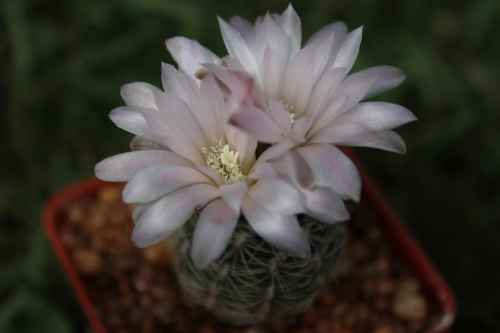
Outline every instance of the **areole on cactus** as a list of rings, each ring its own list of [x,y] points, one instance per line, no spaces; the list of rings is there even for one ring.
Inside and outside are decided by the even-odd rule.
[[[127,106],[113,110],[110,116],[117,126],[136,135],[131,144],[133,151],[108,158],[96,165],[95,172],[98,178],[111,181],[128,181],[122,195],[125,202],[137,204],[132,215],[136,224],[132,236],[134,243],[142,247],[159,242],[175,233],[170,242],[181,285],[194,303],[206,306],[222,319],[237,325],[278,320],[305,310],[323,285],[331,277],[342,247],[342,223],[350,218],[343,200],[359,200],[361,188],[360,177],[353,163],[335,145],[365,146],[400,152],[405,152],[404,141],[391,129],[416,119],[412,113],[403,107],[389,103],[361,101],[399,85],[405,79],[402,70],[388,66],[374,67],[348,75],[357,55],[361,38],[361,28],[348,34],[345,24],[336,22],[315,33],[301,48],[301,26],[299,18],[291,5],[282,15],[268,14],[253,24],[239,17],[233,17],[228,23],[220,18],[220,25],[229,55],[221,59],[195,41],[180,36],[167,40],[167,47],[179,66],[179,71],[169,64],[162,64],[163,91],[146,83],[132,83],[122,87],[122,96]]]

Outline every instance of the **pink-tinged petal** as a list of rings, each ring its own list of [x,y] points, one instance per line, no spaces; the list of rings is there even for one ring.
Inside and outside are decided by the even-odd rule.
[[[263,90],[266,96],[278,96],[281,94],[280,90],[282,83],[286,66],[286,62],[281,59],[277,52],[275,52],[271,46],[267,43],[264,53],[263,57],[262,76],[262,84]]]
[[[228,120],[230,124],[250,134],[260,141],[268,143],[276,143],[283,139],[281,135],[282,131],[273,121],[269,115],[265,114],[262,110],[255,108],[247,107],[236,113]]]
[[[299,88],[296,90],[294,98],[291,100],[294,107],[299,114],[305,110],[307,110],[307,105],[309,100],[311,96],[311,93],[315,84],[315,75],[313,66],[309,66],[307,70],[303,75],[302,79],[299,84],[295,83]]]
[[[307,237],[305,233],[300,226],[296,216],[286,216],[272,213],[263,208],[258,202],[247,196],[244,201],[242,208],[243,214],[256,233],[272,245],[278,248],[286,251],[295,256],[302,258],[310,257],[311,253]]]
[[[169,151],[170,149],[162,145],[139,136],[135,136],[131,141],[129,146],[132,151],[151,150],[165,150]]]
[[[166,195],[183,187],[199,183],[209,183],[209,179],[197,170],[192,168],[168,164],[162,164],[150,167],[138,173],[128,182],[123,191],[123,201],[127,203],[132,203],[136,202],[143,203],[150,202],[164,195]]]
[[[345,123],[341,124],[335,124],[328,126],[324,127],[313,135],[311,137],[309,141],[310,145],[311,144],[317,143],[324,144],[322,143],[339,145],[342,143],[363,135],[364,135],[371,130],[361,123]]]
[[[165,92],[170,93],[178,99],[186,103],[190,101],[191,93],[197,94],[196,90],[191,91],[189,84],[189,80],[187,76],[183,74],[179,71],[173,66],[167,63],[161,63],[161,74],[162,84]]]
[[[345,106],[348,101],[349,96],[345,94],[341,94],[332,100],[330,104],[327,109],[317,115],[313,120],[313,124],[310,129],[308,133],[308,137],[314,137],[314,135],[322,129],[329,126],[341,112],[341,111],[345,109]]]
[[[318,80],[315,85],[310,98],[308,106],[308,113],[312,116],[317,114],[322,111],[329,106],[331,102],[331,98],[334,94],[336,90],[339,86],[342,80],[346,74],[346,68],[333,68],[325,72]]]
[[[180,71],[188,75],[191,79],[195,79],[194,73],[202,68],[201,63],[217,63],[221,60],[208,49],[200,45],[197,41],[188,39],[183,37],[174,37],[166,41],[167,48],[174,60],[178,63]]]
[[[343,106],[339,111],[337,115],[339,115],[348,110],[355,105],[366,96],[367,92],[371,89],[377,77],[368,73],[363,73],[358,75],[357,74],[350,75],[344,80],[337,91],[337,95],[345,94],[347,96],[347,100]]]
[[[238,129],[233,128],[235,133],[231,137],[232,142],[230,144],[231,147],[233,144],[236,149],[240,154],[241,164],[245,170],[250,170],[252,166],[255,162],[255,152],[258,144],[256,139],[252,136]],[[229,128],[226,128],[226,132],[228,132]],[[228,138],[228,144],[229,142],[229,136]]]
[[[224,125],[225,119],[224,110],[226,110],[226,106],[224,101],[224,97],[215,79],[211,74],[201,80],[200,87],[201,93],[203,97],[207,104],[205,108],[212,112],[214,123],[215,128],[213,130],[217,133],[221,134],[224,130],[223,123]],[[221,137],[219,135],[215,137]]]
[[[141,82],[133,82],[122,86],[120,92],[123,99],[128,106],[137,107],[157,109],[157,108],[153,94],[153,91],[160,90],[154,86],[147,83]]]
[[[407,123],[417,120],[414,114],[402,106],[395,104],[383,102],[367,102],[358,104],[335,119],[335,124],[347,124],[358,123],[363,124],[368,128],[377,131],[385,130],[395,128]]]
[[[245,41],[248,46],[252,47],[255,39],[255,32],[254,25],[252,24],[248,21],[239,16],[234,16],[230,18],[229,23],[238,31]]]
[[[390,130],[386,130],[384,131],[375,131],[367,132],[361,135],[348,139],[338,142],[338,145],[354,146],[363,147],[367,147],[380,149],[392,152],[400,153],[404,154],[406,151],[406,146],[402,138],[396,133]]]
[[[331,54],[334,41],[334,33],[333,31],[328,34],[326,34],[315,40],[310,44],[305,47],[310,48],[311,55],[314,60],[313,64],[314,78],[315,83],[322,73],[331,68],[324,68],[327,64]]]
[[[291,44],[290,54],[293,54],[299,51],[301,47],[302,35],[301,26],[301,22],[299,17],[290,3],[288,7],[281,15],[277,20],[278,24],[289,37]]]
[[[282,141],[281,141],[277,144],[273,145],[265,150],[259,157],[256,162],[255,168],[258,164],[266,162],[271,160],[286,153],[288,151],[296,146],[296,143],[290,140],[284,140]]]
[[[197,222],[193,236],[191,250],[191,257],[195,265],[199,269],[203,269],[220,256],[228,244],[231,237],[237,224],[240,214],[233,212],[223,200],[219,199],[212,202],[205,207],[201,213]]]
[[[317,187],[312,190],[304,192],[306,199],[306,214],[324,223],[334,223],[348,220],[350,216],[344,204],[344,201],[331,189],[324,187]]]
[[[227,185],[223,185],[219,187],[221,197],[225,200],[228,205],[235,213],[239,214],[241,210],[241,205],[246,194],[248,187],[245,182],[237,182]]]
[[[152,166],[162,164],[173,164],[188,167],[192,167],[193,165],[190,161],[175,153],[167,151],[149,150],[144,151],[128,152],[109,157],[100,162],[96,165],[94,170],[96,177],[102,180],[117,182],[127,181],[140,171]]]
[[[301,117],[295,121],[293,128],[294,133],[302,137],[305,137],[307,132],[311,126],[313,122],[312,118],[307,116],[303,116]]]
[[[205,132],[204,128],[200,123],[196,113],[203,112],[208,112],[204,109],[198,110],[192,110],[184,105],[181,101],[171,94],[166,92],[155,93],[154,94],[160,112],[159,112],[162,123],[169,129],[169,133],[179,141],[190,141],[196,150],[207,146],[207,140],[212,140]],[[147,119],[149,125],[152,129],[154,125]],[[174,151],[175,147],[168,147]]]
[[[238,31],[221,18],[218,18],[221,31],[223,36],[224,42],[230,55],[234,58],[238,59],[248,72],[258,77],[257,65],[254,58],[245,41]]]
[[[277,177],[277,175],[276,171],[270,163],[266,162],[265,163],[261,163],[257,164],[255,168],[252,171],[247,177],[255,180],[265,178],[273,178]]]
[[[200,83],[200,88],[191,80],[189,80],[187,76],[180,72],[171,65],[170,64],[162,63],[162,81],[165,92],[169,92],[176,98],[181,101],[188,110],[193,110],[192,114],[197,123],[203,124],[204,135],[209,138],[218,137],[220,136],[220,130],[216,122],[219,118],[214,113],[220,113],[219,109],[216,111],[208,105],[207,100],[201,91],[207,88],[206,85],[209,84],[218,85],[215,81],[208,78],[201,80],[209,83],[203,84]],[[211,93],[214,89],[210,89]]]
[[[331,67],[343,67],[347,68],[347,72],[349,72],[353,65],[358,55],[360,45],[362,37],[363,26],[342,37],[339,44],[337,52]]]
[[[273,98],[269,100],[269,109],[276,123],[279,127],[285,131],[290,131],[292,126],[290,115],[289,113],[278,99]]]
[[[147,203],[139,203],[135,204],[134,208],[131,214],[132,219],[134,223],[138,223],[137,222],[140,218],[153,204],[157,202],[158,201],[153,201],[155,202]]]
[[[300,194],[295,188],[284,181],[279,179],[271,179],[258,180],[248,191],[248,194],[257,202],[267,210],[275,214],[294,215],[305,212],[302,204]]]
[[[370,89],[365,95],[364,99],[367,99],[389,90],[394,88],[398,86],[405,81],[405,75],[403,71],[398,68],[390,66],[375,66],[377,67],[372,67],[356,72],[359,73],[368,73],[373,74],[377,77]]]
[[[197,164],[196,167],[200,172],[204,174],[208,177],[212,179],[218,186],[221,186],[222,185],[222,181],[220,175],[215,171],[209,168],[205,165],[201,164]]]
[[[290,56],[290,52],[291,42],[289,37],[270,15],[268,12],[264,17],[264,18],[261,24],[256,27],[256,35],[253,53],[258,65],[263,57],[266,46],[270,45],[277,54],[281,61],[286,63]]]
[[[159,242],[171,235],[175,231],[195,212],[196,207],[204,205],[214,199],[218,196],[218,190],[214,186],[202,184],[198,184],[180,189],[162,198],[148,209],[138,220],[132,233],[132,240],[137,247],[146,247]]]
[[[187,133],[183,132],[181,128],[177,127],[175,123],[166,121],[166,116],[161,112],[149,109],[141,109],[139,110],[146,121],[148,126],[155,134],[158,137],[157,141],[174,152],[186,158],[191,161],[198,163],[204,163],[204,158],[199,150],[201,146],[193,145],[192,141],[187,138],[186,139]]]
[[[337,148],[331,145],[325,144],[315,144],[299,148],[296,150],[305,160],[316,174],[318,179],[316,185],[321,186],[330,187],[344,199],[349,198],[355,201],[359,201],[361,190],[361,180],[358,172],[352,161],[343,153]]]
[[[287,171],[292,177],[294,184],[298,186],[302,189],[308,189],[312,187],[316,182],[316,176],[312,169],[297,151],[291,149],[284,157],[284,161],[286,162],[288,170]]]
[[[332,23],[325,26],[319,30],[310,37],[305,44],[306,45],[310,44],[311,43],[315,40],[322,37],[323,36],[329,34],[333,31],[335,39],[339,39],[345,35],[347,33],[348,29],[345,23],[340,21],[339,21]]]
[[[140,110],[150,110],[158,113],[158,110],[148,109],[143,109],[135,107],[120,107],[111,111],[109,115],[110,119],[114,122],[116,126],[122,129],[131,133],[145,138],[154,142],[161,143],[148,125]]]
[[[299,91],[302,87],[302,81],[305,76],[311,69],[312,60],[309,48],[303,48],[298,52],[294,55],[293,55],[288,64],[284,81],[283,96],[285,101],[292,105]]]

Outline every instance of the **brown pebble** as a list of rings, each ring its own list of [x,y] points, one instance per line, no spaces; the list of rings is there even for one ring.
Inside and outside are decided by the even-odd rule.
[[[336,298],[334,293],[332,292],[325,292],[321,297],[320,295],[319,302],[320,304],[325,307],[329,307],[333,305],[335,302]]]
[[[398,292],[403,292],[401,293],[410,292],[416,292],[420,289],[419,282],[416,278],[410,277],[406,277],[398,282],[396,288]]]
[[[382,277],[377,280],[375,284],[375,290],[377,294],[382,295],[387,295],[392,293],[394,289],[394,283],[390,278],[386,277]]]
[[[103,203],[117,203],[122,201],[122,186],[108,186],[103,188],[99,191],[97,196],[99,201]]]
[[[148,294],[142,294],[140,297],[140,303],[142,307],[143,308],[147,308],[151,307],[151,306],[154,302],[154,300],[152,296]]]
[[[304,316],[303,322],[304,320],[305,325],[312,327],[319,321],[320,315],[319,311],[317,307],[313,306],[308,310]]]
[[[393,304],[392,308],[394,313],[399,317],[406,320],[411,321],[421,321],[426,318],[427,310],[427,302],[421,295],[414,292],[400,292],[394,297]]]
[[[370,250],[368,246],[368,245],[363,242],[359,241],[354,241],[351,246],[348,253],[347,254],[351,259],[355,261],[360,262],[367,260],[370,256]]]
[[[164,264],[168,262],[167,248],[164,242],[161,242],[154,245],[142,249],[142,252],[145,260],[153,264]]]
[[[103,265],[102,259],[98,253],[94,251],[85,249],[78,249],[73,253],[73,257],[74,261],[80,272],[91,275],[98,273],[102,269]]]
[[[84,205],[76,203],[73,203],[66,208],[66,213],[71,223],[77,224],[80,223],[84,221],[86,217]]]
[[[394,331],[391,327],[387,326],[382,326],[384,327],[380,327],[375,329],[370,333],[394,333]]]

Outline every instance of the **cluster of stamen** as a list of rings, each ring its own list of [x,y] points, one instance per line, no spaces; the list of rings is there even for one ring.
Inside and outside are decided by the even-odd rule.
[[[289,106],[291,105],[286,104],[284,100],[281,100],[280,102],[281,104],[289,114],[290,118],[290,120],[292,128],[293,129],[294,124],[296,120],[296,114],[295,114],[293,109],[294,109],[293,105]]]
[[[238,162],[239,152],[235,152],[230,149],[228,144],[224,144],[222,139],[214,139],[211,146],[208,150],[206,148],[202,148],[202,152],[205,154],[207,167],[216,172],[220,175],[223,184],[229,184],[245,180],[246,178],[243,166]]]

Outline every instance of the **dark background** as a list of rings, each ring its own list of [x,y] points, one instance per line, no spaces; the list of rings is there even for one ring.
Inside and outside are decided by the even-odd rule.
[[[0,332],[84,332],[87,324],[69,284],[54,256],[41,225],[41,212],[46,201],[54,192],[92,175],[95,163],[108,156],[128,150],[131,135],[115,127],[107,116],[110,110],[124,104],[119,97],[119,86],[132,81],[144,81],[160,86],[160,61],[173,63],[164,46],[164,39],[179,35],[196,39],[220,56],[225,54],[215,14],[227,19],[235,13],[251,20],[267,11],[283,12],[288,1],[250,1],[82,0],[2,0],[0,6]],[[500,313],[500,191],[500,118],[500,2],[495,0],[473,1],[397,0],[339,1],[292,1],[302,19],[304,40],[324,25],[335,20],[344,20],[351,29],[364,25],[364,34],[359,58],[354,69],[383,64],[395,65],[406,72],[408,80],[401,86],[379,98],[407,106],[421,121],[404,126],[398,132],[406,139],[408,154],[402,155],[366,149],[355,149],[379,183],[388,197],[452,288],[458,300],[458,316],[452,332],[500,332],[498,317]]]

